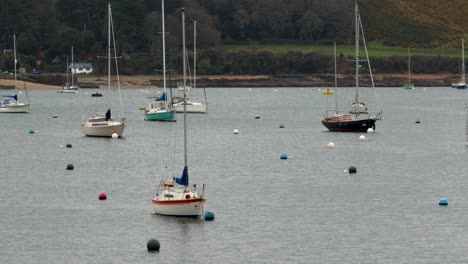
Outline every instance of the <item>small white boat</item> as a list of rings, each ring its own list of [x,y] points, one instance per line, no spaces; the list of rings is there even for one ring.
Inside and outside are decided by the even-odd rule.
[[[17,96],[15,95],[13,96],[3,96],[4,98],[0,104],[0,113],[28,113],[29,111],[29,106],[31,106],[27,103],[21,103],[17,101]]]
[[[29,111],[29,105],[30,107],[29,100],[25,103],[20,102],[18,99],[17,76],[17,72],[16,67],[17,63],[16,52],[16,37],[17,36],[13,35],[14,53],[14,76],[15,80],[14,82],[15,90],[15,94],[13,95],[2,95],[3,99],[0,103],[0,113],[28,113]],[[25,85],[26,97],[27,95],[27,90]]]
[[[182,102],[178,102],[173,104],[173,108],[176,113],[183,113],[184,111],[184,106],[186,106],[186,112],[189,113],[205,113],[207,112],[207,108],[205,104],[188,100],[187,100],[185,104],[182,100]]]
[[[86,136],[103,137],[112,137],[112,134],[116,133],[120,137],[122,136],[124,131],[125,125],[125,119],[118,121],[110,117],[110,110],[108,110],[105,116],[99,113],[96,113],[90,117],[84,122],[82,124],[82,131]]]
[[[182,185],[178,184],[173,180],[169,180],[160,184],[159,190],[152,199],[153,208],[156,214],[169,216],[192,217],[200,217],[202,212],[203,206],[205,202],[204,194],[204,190],[202,190],[202,195],[199,196],[196,189],[197,185],[194,185],[193,189],[183,184]],[[184,169],[184,174],[187,173],[187,184],[188,186],[188,177],[187,166]]]
[[[152,199],[152,203],[155,213],[157,214],[169,216],[192,217],[200,217],[203,212],[203,206],[205,202],[204,193],[204,184],[201,185],[201,194],[199,195],[197,191],[197,185],[189,186],[189,178],[187,162],[187,111],[184,111],[183,128],[184,126],[184,169],[181,177],[176,177],[160,183],[159,187]],[[183,41],[183,57],[185,58],[186,53],[185,42],[185,17],[184,13],[185,9],[183,7],[182,12]],[[185,84],[186,72],[186,66],[184,61],[184,82]],[[186,101],[185,89],[183,89],[183,102]],[[187,110],[187,104],[183,104],[185,110]],[[163,9],[164,11],[164,0],[162,0]]]
[[[184,86],[183,83],[179,82],[177,84],[177,89],[178,91],[182,91],[184,90]],[[192,87],[189,85],[187,85],[185,91],[187,91],[187,92],[192,90]]]
[[[71,72],[71,85],[69,82],[69,67],[71,70],[74,66],[74,56],[73,47],[72,45],[71,53],[72,58],[72,62],[71,67],[69,66],[68,61],[68,56],[67,59],[67,65],[66,84],[61,88],[63,89],[56,91],[59,93],[74,93],[74,94],[78,93],[78,88],[79,88],[74,82],[74,73],[72,69]]]
[[[74,93],[74,94],[78,93],[78,89],[77,87],[69,86],[65,86],[60,90],[56,92],[61,93]]]

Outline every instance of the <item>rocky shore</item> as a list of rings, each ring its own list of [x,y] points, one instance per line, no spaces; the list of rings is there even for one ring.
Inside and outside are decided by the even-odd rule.
[[[330,74],[321,74],[319,75],[278,75],[268,76],[264,75],[254,76],[219,75],[213,76],[201,76],[197,78],[197,86],[200,87],[304,87],[334,87],[334,75]],[[59,89],[63,84],[66,76],[59,74],[44,74],[40,75],[28,75],[19,77],[20,82],[18,85],[23,87],[22,80],[26,81],[27,88],[50,88]],[[424,74],[417,75],[412,75],[412,81],[416,87],[446,87],[459,80],[459,75],[451,74],[440,74],[436,75]],[[120,76],[121,88],[137,88],[158,87],[162,87],[162,80],[160,76],[145,75],[125,76]],[[376,87],[402,87],[408,79],[407,74],[379,74],[374,76],[374,79]],[[82,75],[78,77],[78,82],[81,88],[96,88],[106,86],[107,80],[105,76]],[[353,87],[355,83],[354,75],[346,75],[340,74],[338,77],[338,87]],[[2,76],[0,79],[0,88],[6,89],[14,87],[12,76]],[[371,86],[370,76],[366,75],[361,75],[360,82],[362,86]],[[182,80],[182,76],[174,76],[172,80],[173,85]]]

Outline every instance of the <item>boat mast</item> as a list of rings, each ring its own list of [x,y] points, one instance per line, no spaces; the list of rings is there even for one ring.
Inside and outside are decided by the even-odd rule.
[[[358,7],[357,0],[355,2],[355,42],[356,56],[355,60],[356,68],[356,77],[355,75],[356,81],[356,88],[355,99],[355,103],[358,103],[359,87],[359,12]]]
[[[338,114],[338,108],[337,91],[337,65],[336,48],[336,40],[334,43],[334,62],[335,80],[335,113]]]
[[[65,88],[69,87],[69,65],[70,67],[69,63],[68,58],[67,56],[66,63],[67,67],[66,70],[67,68],[66,75],[66,86]]]
[[[196,50],[196,39],[197,35],[196,28],[197,21],[195,19],[194,24],[194,59],[193,57],[194,63],[194,71],[193,75],[194,77],[193,87],[195,90],[196,86],[196,59],[197,55]]]
[[[410,86],[412,82],[411,81],[411,60],[410,49],[408,46],[408,83]]]
[[[462,35],[462,82],[465,83],[465,68],[464,53],[464,39]]]
[[[186,65],[186,56],[185,35],[185,8],[182,8],[182,32],[183,64],[183,93],[184,113],[184,166],[187,167],[187,126],[186,107],[187,106],[186,99]]]
[[[162,10],[161,8],[162,18],[162,36],[163,60],[163,92],[166,93],[166,62],[165,37],[165,25],[164,4],[164,0],[161,0]],[[167,103],[167,93],[165,96],[165,100]]]
[[[74,61],[73,51],[73,47],[72,45],[71,51],[72,55],[71,53],[72,57],[71,55],[72,61],[71,76],[71,80],[72,86],[70,87],[74,88],[74,80],[73,69],[75,68]]]
[[[107,53],[108,61],[108,98],[110,94],[111,73],[111,4],[109,0],[108,7],[108,55]]]
[[[16,48],[16,37],[14,33],[13,37],[14,43],[14,74],[15,82],[14,80],[15,91],[15,95],[19,94],[18,93],[17,90],[17,65]]]

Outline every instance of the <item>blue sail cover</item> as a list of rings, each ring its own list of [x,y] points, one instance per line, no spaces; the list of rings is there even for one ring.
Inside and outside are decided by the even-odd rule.
[[[10,98],[12,98],[16,101],[18,101],[17,95],[3,95],[3,97]]]
[[[175,180],[177,184],[187,186],[189,185],[189,181],[188,168],[189,167],[185,166],[181,177],[180,178],[174,177],[174,181]]]
[[[162,92],[164,93],[159,97],[155,100],[157,101],[166,101],[166,92]]]

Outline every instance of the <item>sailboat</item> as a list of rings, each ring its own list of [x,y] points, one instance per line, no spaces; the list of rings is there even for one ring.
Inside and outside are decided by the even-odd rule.
[[[184,108],[189,113],[207,113],[207,105],[206,92],[204,88],[205,104],[201,102],[197,102],[191,99],[184,101],[180,101],[173,102],[173,107],[176,113],[180,113],[185,111]],[[196,85],[196,58],[197,54],[196,49],[196,37],[197,39],[196,30],[196,25],[197,21],[194,21],[194,64],[193,87],[195,91]],[[183,91],[185,92],[189,90],[186,78],[184,78],[183,83]],[[184,67],[186,67],[186,59],[185,54],[183,60]]]
[[[83,133],[87,136],[106,137],[111,137],[115,132],[120,138],[123,134],[126,120],[123,116],[122,101],[122,97],[120,93],[120,84],[118,70],[117,57],[115,45],[114,31],[113,24],[111,7],[111,3],[109,1],[108,8],[108,52],[107,56],[108,62],[108,84],[107,88],[109,95],[111,91],[111,33],[112,31],[112,39],[113,45],[117,79],[120,103],[121,117],[119,120],[112,117],[110,106],[105,114],[97,113],[94,114],[82,123],[82,129]]]
[[[411,77],[411,58],[410,49],[408,46],[408,82],[402,87],[405,89],[414,89],[414,85],[412,84]]]
[[[467,85],[465,79],[465,69],[464,52],[464,39],[463,37],[461,38],[462,42],[462,69],[461,78],[460,82],[456,83],[452,83],[452,87],[454,88],[461,89],[466,89],[467,87]]]
[[[164,10],[165,12],[164,5],[164,0],[161,0],[162,8],[162,38],[163,60],[163,94],[154,101],[150,103],[148,107],[145,111],[145,120],[152,121],[175,121],[175,114],[170,103],[168,103],[166,89],[166,61],[165,38],[165,29]]]
[[[152,200],[153,207],[156,214],[171,216],[194,217],[200,217],[203,212],[203,206],[206,200],[204,196],[204,184],[201,185],[201,194],[198,194],[197,190],[198,184],[189,187],[189,178],[187,160],[187,106],[185,103],[184,108],[184,120],[183,124],[184,130],[184,168],[181,177],[175,177],[165,181],[161,181],[158,189]],[[186,53],[185,44],[185,9],[182,7],[183,47],[183,52],[184,58]],[[184,82],[186,85],[186,64],[183,65]],[[185,88],[183,91],[183,102],[187,101]]]
[[[375,129],[375,125],[376,121],[381,119],[382,114],[380,111],[378,114],[374,115],[369,114],[367,107],[367,102],[362,102],[359,97],[359,67],[360,69],[359,50],[360,28],[362,31],[364,46],[366,51],[367,61],[369,68],[373,88],[374,86],[373,78],[367,51],[362,24],[360,17],[358,6],[356,1],[355,6],[355,44],[356,48],[355,63],[356,71],[355,76],[356,80],[355,97],[350,110],[346,113],[339,113],[337,105],[337,92],[335,92],[335,96],[336,108],[334,114],[329,116],[327,112],[324,119],[322,119],[322,124],[331,131],[356,132],[365,132],[370,128]],[[336,44],[335,47],[335,87],[337,86],[336,82]]]
[[[66,83],[62,88],[62,89],[57,92],[60,93],[78,93],[78,87],[74,82],[75,78],[74,77],[74,57],[73,46],[72,46],[71,50],[71,54],[72,62],[70,66],[68,63],[68,56],[67,59],[67,68],[66,79]],[[69,78],[69,69],[71,72],[71,83],[70,85]]]
[[[13,35],[14,53],[14,78],[15,94],[13,95],[2,95],[3,99],[0,103],[0,113],[28,113],[30,105],[29,100],[25,103],[21,103],[18,99],[17,76],[17,68],[16,45],[16,37],[17,36]],[[26,96],[27,94],[27,89],[26,91]]]

